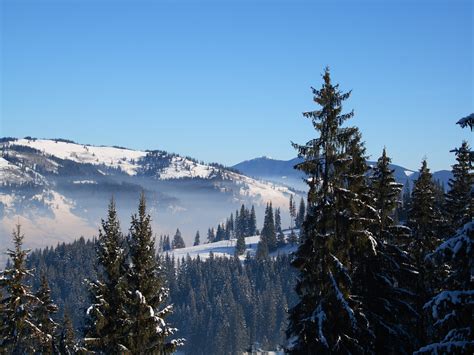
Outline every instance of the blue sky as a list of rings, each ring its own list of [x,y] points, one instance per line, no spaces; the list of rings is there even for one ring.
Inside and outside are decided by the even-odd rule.
[[[457,128],[455,121],[473,111],[473,6],[470,0],[422,1],[230,1],[110,1],[72,0],[50,1],[1,0],[1,103],[0,136],[61,137],[92,144],[120,145],[138,149],[162,149],[230,165],[257,156],[266,155],[287,160],[295,155],[289,141],[301,143],[315,136],[310,124],[300,113],[314,108],[310,86],[320,87],[323,68],[329,64],[335,81],[340,83],[342,89],[353,89],[353,96],[346,106],[357,114],[351,123],[360,127],[370,155],[375,159],[385,145],[394,162],[416,170],[425,156],[433,170],[448,168],[453,162],[451,150],[464,139],[472,139],[470,131]]]

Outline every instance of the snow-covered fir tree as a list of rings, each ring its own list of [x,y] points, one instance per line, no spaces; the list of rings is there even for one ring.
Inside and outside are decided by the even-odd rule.
[[[39,288],[35,294],[39,301],[35,306],[33,310],[33,316],[39,329],[41,330],[44,335],[40,343],[40,352],[44,354],[51,354],[57,351],[56,332],[57,332],[58,324],[53,319],[54,314],[56,314],[58,310],[58,306],[54,304],[51,298],[51,292],[46,275],[45,275],[44,271],[41,275],[41,282]]]
[[[313,89],[314,102],[322,108],[303,114],[310,119],[319,136],[304,145],[293,144],[304,161],[296,167],[306,173],[309,187],[307,213],[303,228],[303,238],[292,263],[301,273],[295,290],[299,296],[299,303],[291,309],[287,334],[289,341],[287,350],[291,353],[299,354],[322,353],[362,353],[370,341],[367,319],[361,310],[358,302],[351,293],[352,281],[350,275],[350,258],[349,251],[353,242],[348,234],[349,230],[341,224],[350,221],[340,208],[347,205],[343,200],[351,197],[352,192],[347,187],[344,167],[351,160],[347,148],[357,130],[353,128],[342,128],[342,123],[353,116],[353,112],[342,113],[342,103],[350,97],[350,92],[344,93],[339,90],[338,85],[332,85],[328,67],[323,76],[324,82],[321,90]],[[370,238],[366,238],[366,244],[371,245]],[[365,239],[365,231],[359,231]]]
[[[472,276],[474,265],[474,222],[468,222],[456,234],[441,244],[434,252],[427,255],[426,260],[443,269],[448,265],[448,275],[442,282],[438,291],[424,306],[424,310],[427,314],[429,325],[427,326],[429,343],[418,350],[415,354],[472,354],[474,350],[474,328],[472,317],[474,310],[474,282]]]
[[[38,326],[34,319],[33,314],[34,306],[40,303],[38,297],[32,293],[30,286],[28,284],[28,278],[33,276],[33,271],[26,268],[25,262],[29,251],[22,248],[24,236],[21,231],[19,223],[13,232],[12,237],[14,248],[8,249],[7,253],[12,263],[6,267],[4,271],[0,272],[0,288],[3,294],[2,305],[0,317],[1,322],[0,327],[0,353],[11,354],[30,354],[35,352],[48,337]]]
[[[80,348],[77,343],[75,333],[72,322],[69,315],[69,311],[65,310],[61,330],[59,336],[58,346],[60,354],[69,355],[78,354],[81,350],[84,354],[85,349]]]
[[[86,345],[90,350],[94,350],[104,353],[118,353],[127,351],[126,342],[125,326],[128,320],[127,312],[126,275],[127,270],[124,240],[120,227],[114,200],[109,203],[107,219],[102,220],[102,227],[99,231],[97,247],[97,258],[99,266],[99,276],[97,281],[89,283],[91,298],[93,303],[88,310],[89,324],[85,339]]]
[[[440,242],[442,237],[439,233],[440,222],[439,215],[435,204],[434,183],[426,161],[422,160],[422,165],[419,171],[419,176],[415,183],[412,191],[410,208],[408,216],[408,225],[412,231],[411,241],[409,245],[410,254],[418,271],[418,279],[416,285],[417,302],[416,309],[419,314],[423,315],[423,306],[428,299],[433,296],[435,287],[439,279],[443,277],[443,270],[439,269],[435,269],[425,262],[426,255],[432,252]],[[427,331],[426,319],[420,317],[416,331],[418,339],[423,343],[426,341]]]
[[[169,339],[177,331],[166,322],[166,318],[172,311],[172,305],[164,305],[168,294],[168,290],[164,283],[160,261],[155,255],[155,242],[151,227],[151,217],[146,211],[145,195],[142,193],[139,204],[138,213],[132,216],[129,239],[130,266],[127,276],[127,290],[129,299],[127,324],[124,330],[126,337],[125,346],[130,352],[138,354],[168,354],[174,352],[176,347],[182,344],[182,339]]]
[[[363,309],[369,321],[369,325],[375,336],[373,350],[377,353],[388,353],[407,354],[412,352],[417,340],[412,331],[419,316],[414,308],[415,302],[413,289],[416,282],[416,270],[409,255],[405,249],[410,236],[410,229],[404,226],[396,224],[393,217],[398,204],[402,185],[395,182],[393,171],[389,168],[390,160],[384,148],[382,155],[378,160],[371,176],[370,192],[376,217],[371,228],[375,242],[375,253],[371,254],[358,269],[354,277],[355,291],[362,302]]]
[[[447,271],[447,275],[438,282],[435,294],[423,307],[427,315],[428,324],[426,328],[428,334],[427,344],[418,350],[415,354],[443,354],[447,353],[464,354],[472,354],[474,350],[474,325],[472,318],[474,311],[474,281],[473,277],[474,263],[474,226],[472,204],[473,183],[472,178],[472,154],[466,142],[463,142],[461,148],[455,151],[457,163],[452,168],[453,177],[449,184],[451,189],[447,196],[448,213],[450,214],[451,229],[457,228],[457,232],[438,246],[435,251],[426,255],[425,261],[442,271]]]

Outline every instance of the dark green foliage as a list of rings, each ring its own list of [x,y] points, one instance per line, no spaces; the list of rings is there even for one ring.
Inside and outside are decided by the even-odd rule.
[[[165,287],[161,271],[161,267],[155,255],[155,241],[152,233],[150,216],[146,211],[145,197],[142,192],[137,214],[133,215],[130,230],[130,235],[128,240],[130,264],[128,270],[126,288],[129,301],[127,305],[127,324],[124,330],[126,337],[124,344],[127,349],[133,353],[171,353],[181,344],[181,340],[169,340],[169,338],[176,330],[165,323],[164,319],[173,311],[171,306],[162,306],[168,295],[168,289]]]
[[[305,203],[303,198],[301,198],[299,206],[298,213],[296,214],[295,223],[296,228],[301,228],[305,218],[305,212],[306,208]]]
[[[339,91],[338,86],[331,83],[329,71],[327,68],[324,75],[324,84],[320,90],[313,89],[314,100],[322,109],[303,114],[309,119],[320,136],[310,141],[305,145],[294,145],[304,161],[295,167],[306,173],[309,187],[308,197],[307,216],[303,226],[303,239],[295,255],[293,264],[301,273],[296,289],[301,301],[290,311],[290,322],[287,332],[289,340],[288,350],[292,353],[361,353],[366,349],[370,349],[371,338],[367,322],[358,302],[351,293],[352,282],[350,276],[353,247],[357,246],[365,250],[372,244],[370,236],[363,228],[363,216],[359,216],[367,209],[357,212],[362,200],[358,199],[357,182],[364,178],[359,175],[365,169],[362,154],[355,154],[361,147],[356,128],[342,128],[340,124],[353,116],[353,112],[342,114],[342,102],[348,98],[350,94]],[[358,169],[352,174],[349,166]],[[347,189],[348,185],[354,185],[353,191]]]
[[[193,246],[197,246],[200,245],[200,235],[199,231],[197,231],[195,237],[194,241]]]
[[[170,318],[174,324],[180,325],[180,332],[187,340],[183,349],[186,353],[199,354],[233,354],[240,353],[256,344],[260,344],[259,348],[266,350],[276,350],[278,346],[283,344],[286,325],[286,309],[295,303],[294,285],[295,273],[290,266],[288,256],[281,256],[274,259],[261,262],[250,257],[243,263],[236,259],[210,257],[206,261],[187,259],[182,261],[176,271],[176,284],[169,289],[176,310]],[[175,269],[170,259],[165,262],[166,268]]]
[[[408,226],[412,229],[412,240],[409,247],[411,255],[413,256],[416,266],[420,273],[420,279],[419,286],[421,299],[425,299],[429,295],[434,284],[431,272],[426,267],[424,258],[429,253],[433,252],[435,248],[439,243],[441,237],[437,233],[440,224],[439,219],[439,211],[437,211],[435,204],[435,197],[434,193],[435,187],[431,174],[428,168],[426,160],[423,160],[419,173],[419,177],[415,182],[412,193],[411,204],[411,208],[409,214]]]
[[[472,274],[474,267],[474,223],[470,222],[458,230],[456,234],[444,242],[432,253],[427,255],[426,261],[444,270],[446,263],[449,267],[447,277],[440,282],[435,294],[423,307],[429,325],[425,328],[428,332],[427,345],[418,350],[417,354],[442,354],[446,353],[467,354],[472,354],[474,350],[474,326],[472,320],[474,309],[474,285]]]
[[[13,263],[0,273],[0,289],[3,297],[1,300],[2,307],[0,317],[1,322],[0,327],[0,353],[15,354],[33,353],[41,344],[46,342],[47,335],[37,326],[33,316],[33,307],[39,304],[40,300],[31,291],[31,289],[27,282],[29,278],[33,276],[32,271],[26,268],[26,258],[29,251],[22,249],[24,236],[21,232],[21,228],[18,224],[13,232],[12,238],[15,249],[8,249],[7,254]]]
[[[456,157],[456,163],[452,167],[453,178],[449,182],[449,190],[446,196],[446,210],[449,219],[449,223],[451,227],[450,232],[452,234],[467,223],[471,221],[474,215],[474,196],[472,191],[472,187],[474,183],[474,175],[472,171],[473,166],[473,162],[471,158],[471,152],[468,143],[464,141],[459,149],[454,150]]]
[[[77,343],[74,329],[69,314],[69,312],[65,311],[58,343],[59,352],[60,354],[71,355],[75,354],[79,352],[79,347]]]
[[[278,209],[275,209],[275,230],[277,237],[277,246],[280,247],[285,245],[286,243],[285,236],[282,230],[281,223],[281,215],[280,208],[276,208]]]
[[[267,247],[269,252],[274,252],[277,248],[277,238],[275,226],[273,210],[272,204],[273,203],[269,202],[266,207],[263,227],[261,231],[260,238],[260,242],[264,241]]]
[[[417,354],[449,353],[464,354],[472,354],[474,350],[474,324],[471,319],[474,312],[474,281],[472,276],[474,268],[474,230],[472,198],[473,185],[472,174],[472,163],[473,155],[465,141],[460,149],[455,150],[457,163],[452,168],[453,178],[449,181],[450,189],[446,197],[447,210],[450,224],[448,228],[456,233],[438,246],[434,252],[426,255],[425,260],[429,265],[440,273],[445,273],[444,277],[438,279],[434,288],[433,297],[426,302],[423,307],[426,317],[426,345],[418,350]],[[457,122],[463,127],[468,125],[472,128],[472,122],[473,114]],[[470,118],[471,122],[466,123]]]
[[[40,343],[40,352],[44,354],[50,354],[57,350],[57,345],[55,337],[58,324],[51,318],[57,313],[58,309],[57,305],[52,302],[51,295],[51,291],[49,287],[47,279],[44,273],[42,273],[40,286],[35,295],[39,301],[36,305],[33,311],[33,317],[35,320],[38,327],[44,335]]]
[[[241,255],[245,252],[246,248],[245,236],[243,234],[239,234],[237,237],[235,249],[235,253],[237,256]]]
[[[177,229],[175,234],[173,238],[172,246],[172,250],[173,249],[185,248],[185,243],[182,237],[182,235],[179,229]]]
[[[208,230],[207,237],[208,243],[213,243],[215,240],[215,233],[214,228],[209,228]]]
[[[127,302],[126,285],[127,280],[125,276],[127,272],[126,259],[124,240],[120,227],[114,201],[112,200],[109,206],[107,219],[102,221],[102,227],[99,231],[99,236],[97,244],[97,258],[100,272],[98,280],[89,284],[93,304],[88,310],[89,324],[86,336],[86,346],[92,350],[97,350],[108,353],[117,353],[125,350],[126,336],[124,332],[127,321],[127,316],[126,306]]]
[[[378,160],[371,177],[370,195],[373,199],[377,217],[374,220],[371,228],[377,241],[376,249],[377,253],[368,258],[354,278],[358,295],[362,301],[371,329],[375,333],[374,347],[375,353],[411,353],[417,341],[413,332],[416,321],[419,316],[414,309],[415,301],[413,289],[416,282],[416,273],[408,254],[403,248],[408,244],[410,230],[404,226],[395,224],[393,217],[397,206],[402,185],[395,182],[392,171],[389,167],[390,161],[384,148],[382,156]]]

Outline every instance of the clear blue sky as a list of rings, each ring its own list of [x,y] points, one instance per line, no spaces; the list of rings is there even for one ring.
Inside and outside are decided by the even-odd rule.
[[[454,121],[474,111],[473,68],[473,6],[471,0],[389,1],[230,1],[123,1],[77,0],[45,1],[1,0],[1,105],[0,136],[60,137],[93,144],[119,145],[140,149],[162,149],[230,165],[262,154],[287,160],[295,155],[289,140],[301,143],[314,136],[311,126],[300,113],[313,108],[310,86],[320,86],[322,69],[328,64],[341,88],[354,90],[346,109],[354,109],[356,114],[351,123],[360,127],[372,158],[376,158],[385,145],[394,162],[416,170],[425,155],[434,170],[449,168],[454,159],[449,150],[459,145],[462,139],[472,139],[470,131],[457,128]]]

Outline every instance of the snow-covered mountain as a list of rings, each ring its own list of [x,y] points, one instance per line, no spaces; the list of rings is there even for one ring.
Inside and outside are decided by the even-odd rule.
[[[0,241],[6,248],[13,226],[20,221],[24,231],[26,244],[29,248],[55,244],[82,236],[89,237],[96,235],[100,218],[105,217],[108,202],[113,194],[121,218],[123,231],[127,230],[131,214],[135,211],[140,192],[145,190],[156,233],[173,233],[179,227],[188,243],[197,229],[204,231],[222,221],[242,203],[255,205],[258,217],[262,217],[265,204],[270,201],[286,212],[289,196],[296,193],[286,186],[249,177],[217,164],[206,164],[191,158],[158,150],[140,151],[117,147],[85,145],[62,139],[1,138],[0,145]]]
[[[263,179],[288,186],[298,190],[306,190],[307,187],[303,180],[304,174],[299,171],[294,169],[295,165],[303,160],[296,158],[289,160],[278,160],[266,157],[260,157],[245,161],[232,166],[236,169],[246,175],[254,177],[259,179]],[[391,169],[393,169],[395,179],[400,183],[405,184],[409,181],[411,187],[414,180],[418,179],[418,172],[395,164],[391,164]],[[450,171],[446,170],[433,172],[433,179],[438,181],[448,187],[448,182],[452,175]],[[373,166],[377,163],[369,160],[368,165]]]

